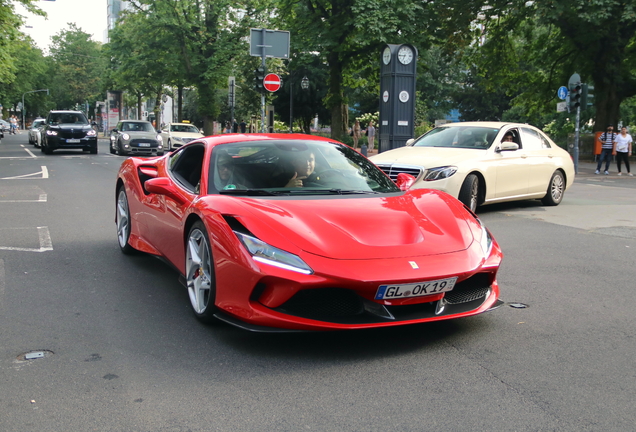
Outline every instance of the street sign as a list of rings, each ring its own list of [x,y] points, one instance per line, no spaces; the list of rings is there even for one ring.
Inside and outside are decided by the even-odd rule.
[[[279,76],[275,74],[271,73],[266,75],[263,81],[264,86],[267,91],[271,92],[275,92],[280,89],[281,85],[281,81]]]
[[[557,103],[557,112],[563,112],[567,111],[567,102],[561,102]]]
[[[289,58],[290,42],[290,31],[284,31],[264,29],[258,29],[252,28],[250,31],[250,56],[281,58],[285,59]]]
[[[568,94],[568,88],[564,86],[561,86],[558,90],[557,94],[560,100],[565,100]]]

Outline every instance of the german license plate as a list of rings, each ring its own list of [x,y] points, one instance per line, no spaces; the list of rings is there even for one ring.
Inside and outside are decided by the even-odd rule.
[[[375,300],[389,299],[406,298],[423,296],[445,292],[452,290],[457,280],[457,277],[423,282],[413,284],[395,285],[380,285],[375,296]]]
[[[79,139],[66,139],[67,143],[79,143],[82,141]]]
[[[149,143],[139,143],[139,147],[149,147],[152,145]]]

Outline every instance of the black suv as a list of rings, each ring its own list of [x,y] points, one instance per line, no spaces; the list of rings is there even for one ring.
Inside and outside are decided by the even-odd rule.
[[[47,117],[45,125],[42,131],[42,143],[41,150],[46,154],[50,154],[57,149],[81,149],[85,151],[90,151],[91,154],[97,154],[98,150],[97,143],[97,133],[91,126],[86,117],[81,111],[50,111]]]

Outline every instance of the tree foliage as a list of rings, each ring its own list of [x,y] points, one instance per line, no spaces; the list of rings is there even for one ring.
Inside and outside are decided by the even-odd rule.
[[[50,52],[52,62],[50,73],[53,87],[51,93],[58,109],[67,109],[72,108],[77,104],[83,104],[87,101],[103,100],[101,89],[101,82],[106,63],[101,53],[101,44],[92,40],[89,34],[83,31],[74,24],[69,23],[69,27],[53,37]]]
[[[10,84],[16,80],[16,72],[18,69],[16,53],[12,47],[13,43],[24,38],[24,35],[18,30],[23,22],[21,16],[17,15],[15,8],[16,3],[22,4],[28,11],[37,15],[45,16],[45,13],[34,4],[36,0],[0,0],[0,84],[6,85]]]

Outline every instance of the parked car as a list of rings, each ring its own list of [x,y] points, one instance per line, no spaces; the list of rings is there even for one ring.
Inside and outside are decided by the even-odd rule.
[[[171,151],[189,142],[203,137],[204,136],[196,126],[188,123],[168,123],[161,129],[161,134],[165,151]]]
[[[193,313],[202,322],[221,320],[252,331],[342,330],[403,325],[478,315],[501,304],[496,276],[503,255],[497,243],[477,217],[454,198],[442,192],[428,189],[407,190],[408,180],[400,187],[354,149],[327,138],[297,134],[269,134],[247,135],[230,134],[203,138],[185,145],[166,156],[152,159],[128,158],[121,165],[115,187],[118,242],[123,254],[141,251],[164,258],[176,268],[185,284]]]
[[[10,132],[10,123],[4,120],[0,119],[0,132]]]
[[[33,144],[37,147],[40,147],[41,137],[41,129],[46,124],[46,119],[42,118],[36,118],[32,123],[28,130],[28,140],[29,144]]]
[[[68,111],[56,110],[49,112],[44,126],[41,131],[41,149],[43,153],[50,154],[57,149],[80,149],[84,151],[90,151],[91,154],[97,154],[98,150],[97,143],[97,135],[89,123],[83,112],[79,111]]]
[[[517,200],[540,199],[544,205],[559,205],[565,192],[573,183],[575,174],[573,162],[568,152],[558,146],[538,128],[525,124],[493,122],[466,122],[445,124],[432,130],[415,140],[409,140],[407,146],[383,152],[370,158],[378,167],[395,180],[400,173],[407,173],[416,178],[412,188],[428,188],[442,190],[457,198],[473,211],[480,205]]]
[[[155,130],[150,122],[138,120],[123,120],[118,123],[115,129],[110,132],[110,153],[121,155],[142,155],[159,156],[164,154],[161,135]]]

